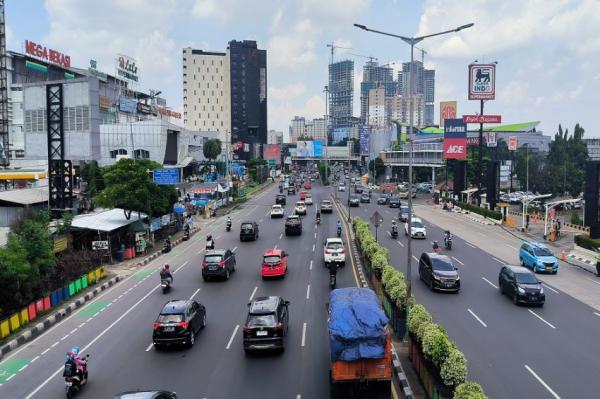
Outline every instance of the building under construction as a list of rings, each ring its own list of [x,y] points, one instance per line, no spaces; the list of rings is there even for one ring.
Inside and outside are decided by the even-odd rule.
[[[350,128],[353,109],[354,67],[354,62],[350,60],[344,60],[329,65],[329,110],[331,121],[331,126],[333,129],[344,128]]]
[[[393,69],[386,65],[379,65],[378,62],[372,61],[368,61],[363,68],[363,79],[361,83],[361,91],[360,95],[361,107],[361,112],[360,119],[362,124],[368,124],[369,110],[369,93],[371,89],[385,88],[385,96],[391,98],[396,94],[397,88],[397,84],[393,78]]]

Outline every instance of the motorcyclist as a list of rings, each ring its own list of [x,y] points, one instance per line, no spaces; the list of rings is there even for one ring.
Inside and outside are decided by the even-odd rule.
[[[67,358],[69,358],[70,356],[71,361],[75,364],[75,368],[78,376],[83,380],[83,377],[85,373],[87,365],[87,361],[79,356],[80,349],[78,346],[74,346],[71,350],[71,351],[67,353]]]
[[[165,241],[165,246],[170,250],[172,246],[171,240],[169,235]]]
[[[434,252],[438,253],[440,252],[440,248],[438,243],[437,241],[433,241],[432,246],[432,247],[434,251]]]
[[[227,216],[229,217],[227,217],[226,226],[228,230],[231,229],[232,223],[231,217]]]
[[[451,230],[446,230],[445,233],[444,238],[444,242],[447,246],[448,241],[451,240],[452,240],[452,235],[450,231]]]
[[[206,247],[212,249],[214,249],[215,245],[215,242],[212,236],[213,235],[207,235],[206,242]]]
[[[160,271],[160,276],[161,280],[168,280],[171,285],[173,282],[173,277],[170,271],[170,266],[167,264],[166,263]]]
[[[316,221],[318,225],[320,222],[321,217],[321,213],[319,209],[317,209],[316,212]]]
[[[337,273],[338,268],[338,264],[335,262],[331,262],[328,264],[329,274],[331,276],[335,276]]]
[[[342,228],[342,224],[340,220],[338,220],[337,223],[337,229],[341,229]]]

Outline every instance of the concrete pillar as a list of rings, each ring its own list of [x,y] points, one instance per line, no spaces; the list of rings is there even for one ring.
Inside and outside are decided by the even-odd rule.
[[[434,187],[436,183],[435,182],[435,174],[436,168],[434,167],[432,167],[432,183]]]

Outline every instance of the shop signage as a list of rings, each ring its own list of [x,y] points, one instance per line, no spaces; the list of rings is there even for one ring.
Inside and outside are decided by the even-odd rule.
[[[158,110],[161,115],[175,118],[180,119],[181,119],[181,113],[173,111],[167,108],[162,107],[158,107]]]
[[[487,135],[487,147],[497,147],[497,133],[495,132],[488,132]]]
[[[444,159],[465,159],[467,155],[467,128],[462,119],[445,119],[444,132],[443,153]]]
[[[90,61],[90,65],[88,68],[88,72],[92,75],[96,77],[100,80],[104,82],[108,81],[107,80],[107,75],[104,73],[97,70],[97,61],[91,59]]]
[[[109,245],[109,242],[107,241],[92,241],[92,250],[107,250]]]
[[[496,64],[471,64],[468,66],[469,74],[469,80],[468,100],[495,100],[495,80]]]
[[[137,105],[137,113],[142,114],[151,114],[152,112],[152,107],[149,105],[144,103],[138,102]]]
[[[179,169],[154,169],[153,174],[153,180],[155,184],[162,185],[175,185],[179,184]]]
[[[119,99],[119,109],[121,112],[136,113],[137,111],[137,101],[134,99],[129,98],[122,96]]]
[[[117,60],[117,72],[119,76],[125,79],[132,81],[138,82],[138,68],[134,59],[128,56],[124,55],[118,55]]]
[[[99,98],[99,107],[105,109],[110,109],[112,106],[112,102],[110,98],[106,96],[100,95]]]
[[[70,60],[70,56],[64,54],[55,50],[51,49],[28,40],[25,40],[25,52],[30,55],[35,57],[60,66],[67,68],[71,68]]]
[[[467,123],[475,123],[479,124],[486,123],[501,123],[501,115],[463,115],[462,117],[464,122]]]
[[[509,138],[508,145],[508,149],[511,151],[516,151],[518,146],[518,140],[517,136],[510,136]]]

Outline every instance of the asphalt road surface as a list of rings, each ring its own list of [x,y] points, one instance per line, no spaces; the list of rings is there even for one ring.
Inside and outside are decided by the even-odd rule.
[[[546,299],[544,307],[515,306],[510,299],[500,294],[497,288],[499,270],[504,262],[485,251],[499,245],[504,245],[491,236],[486,246],[481,248],[461,239],[461,232],[474,226],[456,224],[452,229],[454,236],[452,251],[441,250],[451,258],[459,270],[462,290],[458,294],[433,292],[418,278],[418,259],[423,252],[431,252],[433,239],[443,244],[443,230],[436,226],[436,220],[424,220],[428,236],[426,240],[413,240],[412,278],[414,297],[431,312],[435,322],[442,324],[451,338],[466,355],[470,372],[469,379],[481,383],[490,398],[600,398],[600,347],[598,340],[600,329],[600,313],[546,282],[561,277],[561,271],[544,279]],[[398,210],[375,204],[376,195],[373,195],[373,203],[351,208],[352,215],[368,219],[377,209],[385,219],[384,226],[379,228],[379,242],[389,248],[393,265],[406,274],[407,252],[403,223],[397,240],[392,239],[389,234],[391,219],[398,217]],[[518,262],[518,245],[514,251]],[[419,217],[419,205],[414,210]]]
[[[211,227],[144,267],[32,342],[11,354],[0,363],[0,398],[64,398],[63,364],[66,352],[74,345],[81,346],[83,354],[89,353],[89,382],[78,397],[87,398],[110,398],[117,392],[134,389],[164,389],[176,391],[181,398],[255,398],[268,399],[329,397],[329,349],[326,320],[326,307],[329,291],[327,270],[323,264],[322,244],[325,238],[335,235],[337,213],[322,215],[321,225],[315,228],[315,205],[308,207],[301,236],[285,237],[283,219],[270,219],[269,211],[277,191],[275,186],[233,214],[233,230],[227,234],[224,227],[224,218],[217,219]],[[242,345],[242,332],[249,299],[264,295],[279,295],[290,301],[290,324],[286,350],[283,354],[246,357]],[[193,298],[207,307],[207,327],[198,334],[194,348],[156,351],[151,344],[152,325],[164,303],[170,299]],[[200,268],[206,233],[212,229],[217,248],[235,249],[237,261],[236,271],[229,281],[203,282]],[[265,249],[275,246],[289,252],[289,274],[282,280],[263,281],[260,276],[260,263]],[[259,223],[260,238],[255,242],[239,242],[239,225],[242,220],[253,220]],[[175,270],[173,289],[165,295],[160,291],[158,269],[166,262]],[[354,273],[349,265],[338,273],[338,287],[355,285]],[[315,204],[328,196],[328,191],[316,184],[312,191]],[[288,197],[286,213],[291,212],[298,195]]]

